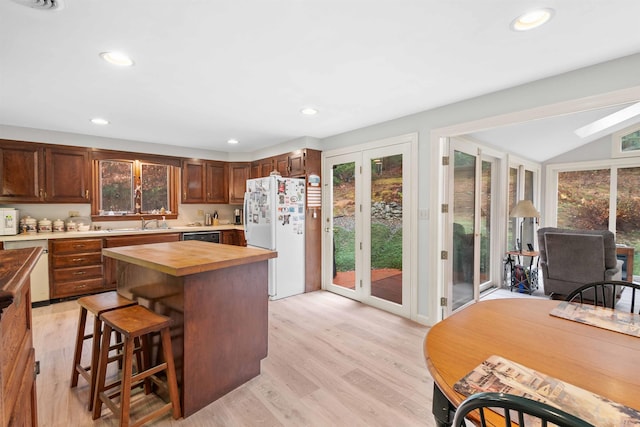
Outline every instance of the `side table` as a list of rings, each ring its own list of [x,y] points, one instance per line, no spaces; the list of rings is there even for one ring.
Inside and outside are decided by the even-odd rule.
[[[510,277],[508,283],[510,291],[514,291],[514,288],[522,292],[526,292],[530,294],[534,291],[538,289],[538,275],[539,253],[538,251],[506,251],[505,267],[505,271],[507,268],[510,272]],[[521,266],[524,270],[525,278],[521,279],[517,278],[515,273],[517,266]],[[529,263],[528,268],[521,264],[525,259],[525,257],[529,257]]]

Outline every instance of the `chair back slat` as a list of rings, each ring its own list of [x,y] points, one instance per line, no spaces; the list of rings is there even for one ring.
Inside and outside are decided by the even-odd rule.
[[[569,293],[565,300],[571,302],[577,302],[616,309],[618,303],[621,296],[625,295],[626,292],[630,292],[630,313],[640,314],[640,310],[636,310],[636,294],[640,289],[640,284],[634,282],[616,281],[600,281],[583,285]]]

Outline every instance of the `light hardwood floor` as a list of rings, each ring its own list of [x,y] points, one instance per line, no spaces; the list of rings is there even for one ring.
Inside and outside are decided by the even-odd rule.
[[[148,425],[161,426],[435,426],[431,412],[432,380],[427,370],[422,352],[423,340],[429,328],[328,292],[319,291],[269,302],[269,356],[262,361],[262,374],[186,419],[173,420],[168,416]],[[102,418],[94,422],[86,408],[88,386],[81,377],[77,388],[69,389],[75,335],[79,308],[74,300],[33,309],[33,325],[36,359],[40,361],[41,372],[37,379],[39,426],[116,426],[117,422],[108,409],[103,407]],[[156,398],[139,395],[135,407],[143,412],[159,403]]]

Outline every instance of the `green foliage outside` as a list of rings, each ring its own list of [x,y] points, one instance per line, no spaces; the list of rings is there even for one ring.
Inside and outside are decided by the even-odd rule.
[[[402,229],[399,228],[395,231],[383,224],[372,224],[371,243],[371,265],[372,269],[381,269],[385,268],[402,270]],[[341,249],[335,253],[335,263],[337,271],[351,271],[355,270],[355,230],[347,230],[341,227],[334,227],[334,234],[335,245]]]

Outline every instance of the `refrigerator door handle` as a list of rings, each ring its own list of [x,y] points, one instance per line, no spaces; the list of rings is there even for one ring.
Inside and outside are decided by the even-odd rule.
[[[245,235],[245,240],[248,240],[249,236],[249,224],[247,220],[248,216],[248,203],[249,193],[245,192],[244,196],[243,207],[243,216],[244,216],[243,220]]]

